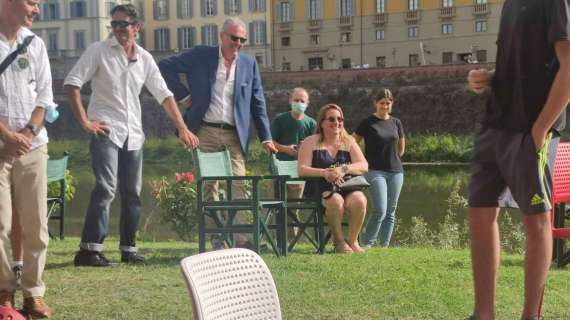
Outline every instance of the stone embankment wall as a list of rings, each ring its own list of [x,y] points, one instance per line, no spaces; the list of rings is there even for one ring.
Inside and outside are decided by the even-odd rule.
[[[376,92],[383,87],[391,89],[395,97],[393,115],[401,119],[407,132],[412,133],[432,132],[437,133],[456,133],[467,134],[474,131],[485,107],[485,98],[468,92],[466,84],[466,76],[469,70],[476,68],[491,68],[493,65],[464,65],[425,66],[410,68],[397,68],[307,71],[303,72],[275,72],[261,74],[267,101],[269,115],[271,120],[277,113],[289,110],[288,99],[291,89],[298,86],[304,87],[309,91],[311,102],[307,113],[316,117],[319,107],[327,103],[338,103],[345,112],[346,126],[349,131],[354,130],[359,121],[374,111],[373,102]],[[54,139],[87,137],[73,118],[63,90],[62,80],[54,81],[55,100],[60,106],[61,119],[49,127],[50,136]],[[147,137],[163,137],[172,136],[173,128],[165,113],[148,92],[142,93],[143,123]],[[82,91],[84,103],[88,104],[90,91],[88,87]]]

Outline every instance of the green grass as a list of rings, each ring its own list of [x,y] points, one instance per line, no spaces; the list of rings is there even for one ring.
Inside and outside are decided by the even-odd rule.
[[[471,268],[468,251],[398,248],[382,249],[376,248],[363,255],[316,255],[307,247],[302,247],[286,258],[279,258],[268,254],[263,256],[275,279],[285,319],[464,319],[472,310]],[[62,241],[55,240],[50,243],[47,266],[44,276],[48,289],[46,300],[57,312],[55,319],[189,319],[191,314],[189,299],[178,265],[182,257],[197,253],[195,243],[172,242],[139,242],[140,252],[146,256],[148,263],[144,266],[120,266],[109,268],[75,268],[72,263],[79,239],[71,238]],[[503,255],[497,295],[498,319],[518,319],[522,302],[523,258],[517,255]],[[546,292],[544,308],[546,319],[570,319],[570,292],[567,285],[570,281],[570,272],[554,269],[550,274]],[[115,239],[106,240],[107,257],[114,261],[119,261],[118,243]]]

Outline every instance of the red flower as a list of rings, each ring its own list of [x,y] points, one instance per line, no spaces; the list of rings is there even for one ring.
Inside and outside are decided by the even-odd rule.
[[[183,173],[175,173],[175,179],[176,183],[179,183],[184,180],[189,183],[193,183],[195,178],[192,172],[190,171]]]
[[[194,180],[194,176],[192,172],[190,171],[189,171],[185,173],[185,176],[188,183],[192,183]]]

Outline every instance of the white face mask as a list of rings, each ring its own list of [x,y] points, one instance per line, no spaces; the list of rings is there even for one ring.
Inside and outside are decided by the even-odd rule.
[[[296,102],[292,102],[291,105],[291,110],[298,113],[304,113],[307,108],[308,105],[306,103]]]

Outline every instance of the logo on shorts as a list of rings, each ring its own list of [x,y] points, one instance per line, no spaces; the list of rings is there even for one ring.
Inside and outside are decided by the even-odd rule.
[[[534,194],[532,198],[531,199],[531,205],[540,205],[544,203],[544,199],[537,194]]]

